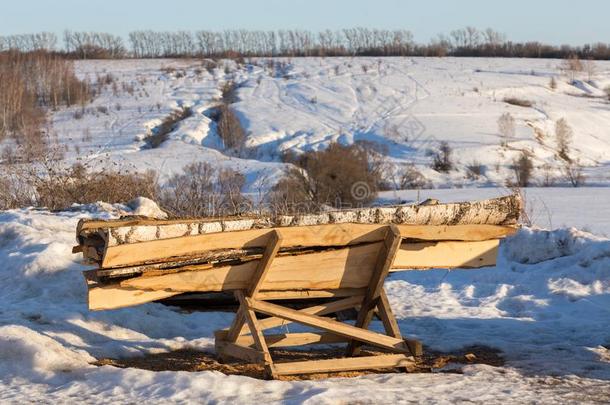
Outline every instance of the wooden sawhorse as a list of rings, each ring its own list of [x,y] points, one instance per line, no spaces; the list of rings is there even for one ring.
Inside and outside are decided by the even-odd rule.
[[[333,372],[385,368],[405,368],[414,363],[414,356],[422,355],[422,344],[417,340],[403,339],[389,304],[383,285],[402,241],[398,227],[389,224],[367,287],[355,289],[280,291],[266,291],[261,289],[272,262],[279,250],[282,238],[280,230],[273,230],[248,290],[238,290],[234,293],[240,305],[230,328],[215,332],[215,343],[217,352],[221,359],[231,357],[254,363],[262,363],[269,378],[285,375]],[[336,343],[347,342],[346,357],[320,360],[275,363],[269,351],[269,347],[284,347]],[[268,302],[280,299],[300,299],[334,297],[338,300],[324,304],[296,310]],[[280,326],[292,322],[321,330],[321,332],[293,333],[263,335],[264,330]],[[346,324],[325,316],[350,308],[358,308],[358,315],[355,325]],[[358,356],[362,344],[382,349],[390,354],[368,356]],[[385,335],[368,329],[375,312],[383,322]],[[258,320],[256,313],[268,315],[266,319]]]

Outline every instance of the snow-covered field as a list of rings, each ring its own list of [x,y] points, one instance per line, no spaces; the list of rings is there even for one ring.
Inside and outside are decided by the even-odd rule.
[[[609,403],[610,395],[610,187],[570,188],[560,178],[556,188],[526,188],[527,212],[533,225],[503,243],[496,268],[402,272],[393,274],[386,286],[403,334],[420,338],[429,350],[451,351],[472,345],[485,345],[502,350],[505,366],[455,365],[426,374],[384,374],[316,381],[264,381],[214,372],[158,372],[91,365],[98,358],[136,356],[180,349],[213,350],[213,331],[229,325],[230,314],[218,312],[185,312],[156,303],[120,310],[89,313],[78,256],[70,254],[79,217],[114,217],[118,212],[100,203],[58,213],[29,209],[0,212],[0,403],[46,402],[121,402],[345,403],[458,402],[493,403]],[[482,199],[508,193],[502,186],[510,173],[509,164],[522,149],[534,155],[536,182],[543,178],[541,167],[547,163],[551,174],[560,176],[553,133],[554,121],[564,117],[575,130],[571,156],[585,164],[588,185],[607,186],[610,182],[610,104],[602,98],[602,89],[610,84],[610,62],[598,62],[598,72],[590,83],[581,80],[569,85],[558,69],[560,61],[512,59],[335,58],[289,59],[284,67],[270,71],[264,61],[237,70],[232,63],[208,73],[198,61],[147,60],[77,62],[78,74],[93,81],[110,72],[117,80],[115,88],[109,84],[79,118],[80,106],[52,112],[53,129],[69,160],[84,159],[101,164],[113,163],[158,171],[163,178],[191,162],[202,161],[239,170],[247,176],[249,193],[271,185],[282,173],[281,151],[317,149],[333,141],[369,140],[387,146],[387,161],[396,170],[413,161],[436,189],[413,191],[384,191],[379,197],[382,204],[436,198],[442,201]],[[232,156],[225,151],[207,111],[220,96],[222,84],[231,79],[240,85],[234,106],[248,134],[251,153],[246,159]],[[196,114],[181,122],[159,149],[146,149],[144,139],[162,119],[179,106],[190,106]],[[453,147],[457,170],[443,175],[431,170],[428,150],[444,139]],[[506,111],[517,119],[517,139],[501,147],[496,121]],[[485,174],[478,180],[467,179],[466,166],[476,161],[485,166]],[[533,101],[531,109],[502,102],[506,96]],[[550,77],[556,75],[557,89],[549,88]]]

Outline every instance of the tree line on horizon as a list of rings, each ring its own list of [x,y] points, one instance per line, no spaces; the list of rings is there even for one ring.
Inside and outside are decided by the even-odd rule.
[[[410,31],[401,29],[397,30],[375,29],[359,27],[339,30],[326,30],[318,32],[303,30],[285,30],[269,31],[240,29],[219,31],[184,31],[166,32],[147,30],[130,32],[126,43],[122,36],[101,32],[77,32],[66,30],[63,35],[63,47],[59,46],[57,34],[46,32],[31,34],[0,36],[0,52],[13,50],[28,52],[41,50],[54,52],[76,59],[164,58],[199,57],[219,58],[252,57],[361,56],[421,56],[496,57],[565,58],[577,56],[582,59],[610,60],[610,44],[602,42],[580,46],[546,44],[539,42],[514,42],[507,39],[505,35],[490,28],[484,30],[468,27],[452,31],[447,35],[441,35],[425,44],[416,43]]]

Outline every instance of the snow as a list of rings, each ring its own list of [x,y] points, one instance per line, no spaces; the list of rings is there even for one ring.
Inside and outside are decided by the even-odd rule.
[[[610,396],[610,239],[567,227],[551,231],[527,227],[503,243],[496,268],[394,272],[385,285],[403,334],[421,339],[429,350],[452,350],[481,343],[501,350],[508,363],[501,367],[450,364],[462,374],[447,373],[440,370],[431,374],[378,374],[349,379],[336,378],[319,381],[263,381],[241,376],[227,376],[217,372],[157,372],[90,365],[96,358],[143,355],[180,349],[213,350],[213,331],[229,325],[231,314],[216,312],[187,313],[155,303],[113,311],[87,312],[86,289],[80,271],[85,268],[71,252],[77,220],[89,216],[106,218],[133,212],[126,206],[97,203],[58,213],[29,209],[0,212],[0,400],[6,404],[26,401],[147,402],[240,402],[327,403],[367,401],[386,403],[415,402],[451,403],[469,400],[488,403],[513,402],[607,402]],[[587,198],[587,189],[565,189],[556,199],[572,194]],[[487,189],[471,190],[471,198],[483,198]],[[586,214],[592,222],[605,214],[592,210]],[[556,217],[559,223],[570,219]],[[372,326],[381,329],[380,321]]]
[[[127,207],[128,207],[133,211],[133,215],[148,217],[148,218],[165,219],[168,217],[167,213],[163,212],[154,201],[144,197],[138,197],[127,203]]]
[[[588,187],[579,189],[562,187],[547,187],[541,188],[531,187],[522,189],[525,205],[525,212],[533,225],[547,229],[572,227],[591,232],[598,235],[609,236],[610,222],[610,189],[606,187]],[[380,196],[380,203],[394,204],[405,202],[421,202],[431,198],[444,202],[467,201],[472,200],[475,196],[482,199],[498,197],[509,194],[513,191],[505,188],[486,187],[474,190],[470,188],[452,189],[405,190],[382,192]]]
[[[52,130],[70,162],[78,160],[107,167],[113,164],[139,170],[155,169],[163,181],[189,163],[201,161],[245,173],[248,193],[256,194],[275,183],[286,167],[279,157],[286,150],[304,151],[322,148],[333,142],[373,141],[387,147],[388,178],[412,161],[434,186],[431,190],[387,191],[380,194],[379,204],[436,199],[446,202],[490,198],[510,192],[504,186],[513,159],[525,149],[534,157],[536,184],[541,183],[545,164],[552,176],[562,177],[553,134],[555,120],[565,118],[575,131],[571,156],[584,164],[589,187],[575,189],[559,178],[556,187],[524,189],[530,226],[502,243],[497,266],[485,269],[394,272],[385,285],[403,334],[421,339],[428,350],[452,350],[481,343],[501,350],[508,363],[501,367],[450,364],[449,369],[427,374],[379,374],[350,379],[287,382],[258,380],[212,372],[156,372],[91,365],[95,359],[161,353],[183,348],[212,351],[214,330],[228,326],[232,316],[222,312],[186,313],[155,303],[113,311],[88,312],[86,302],[86,288],[80,272],[86,269],[71,252],[76,224],[83,217],[114,218],[123,215],[165,216],[153,202],[142,198],[123,204],[95,203],[60,212],[26,209],[0,212],[0,399],[1,403],[44,402],[232,402],[243,403],[458,402],[609,403],[610,397],[610,187],[610,134],[610,110],[601,90],[610,85],[610,62],[599,62],[595,80],[567,82],[555,60],[472,58],[285,58],[284,71],[268,72],[264,59],[239,70],[231,61],[210,72],[194,60],[78,61],[76,73],[93,81],[110,72],[116,80],[116,89],[107,85],[78,120],[79,106],[51,112]],[[240,158],[226,152],[210,113],[228,79],[240,84],[234,107],[247,133],[252,153]],[[171,111],[189,106],[195,114],[177,124],[160,148],[148,149],[145,140]],[[456,170],[444,175],[430,169],[430,152],[442,140],[453,146]],[[517,121],[516,139],[501,147],[496,121],[503,112],[510,112]],[[485,174],[477,180],[466,177],[466,166],[476,162],[484,165]],[[513,106],[502,101],[509,96],[534,102],[531,108]],[[555,91],[548,86],[553,75],[558,83]]]
[[[217,167],[230,167],[246,174],[249,191],[254,192],[258,181],[266,177],[273,185],[285,167],[280,158],[282,151],[303,151],[322,148],[334,141],[348,143],[365,140],[387,147],[388,179],[392,184],[394,175],[412,161],[435,187],[502,186],[513,175],[509,165],[523,151],[530,153],[535,165],[535,182],[541,184],[547,171],[557,185],[568,185],[562,172],[554,133],[556,121],[564,117],[575,132],[569,156],[583,164],[589,185],[609,185],[608,168],[610,164],[610,108],[602,90],[610,85],[610,61],[597,61],[597,74],[590,79],[581,76],[572,83],[561,73],[561,60],[486,58],[309,58],[277,59],[286,66],[278,71],[267,68],[267,59],[253,59],[243,68],[230,61],[221,61],[217,69],[208,72],[198,60],[172,60],[79,61],[76,66],[78,75],[93,81],[110,72],[117,83],[105,86],[80,119],[74,119],[81,106],[52,112],[53,133],[66,149],[68,161],[81,157],[105,166],[111,162],[140,170],[155,169],[165,179],[189,163],[200,161],[212,162]],[[221,97],[221,88],[229,80],[238,84],[237,100],[233,105],[248,136],[247,144],[253,151],[241,159],[225,151],[209,112]],[[178,124],[161,148],[147,149],[144,139],[172,110],[189,106],[195,114]],[[448,141],[454,152],[455,170],[446,175],[430,169],[430,152],[438,147],[440,141]],[[516,137],[503,147],[496,120],[504,113],[511,113],[516,119]],[[482,164],[484,174],[478,179],[467,178],[467,165]],[[508,97],[532,102],[532,107],[520,107],[503,102]],[[550,88],[550,77],[556,77],[557,89]]]

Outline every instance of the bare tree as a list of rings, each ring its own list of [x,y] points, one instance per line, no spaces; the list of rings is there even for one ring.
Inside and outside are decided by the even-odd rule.
[[[564,60],[560,67],[563,72],[568,77],[570,82],[574,82],[578,76],[583,70],[583,65],[577,55],[571,55],[570,57]]]
[[[582,63],[584,72],[586,73],[588,83],[589,81],[590,83],[597,73],[597,66],[595,62],[591,59],[587,59]]]

